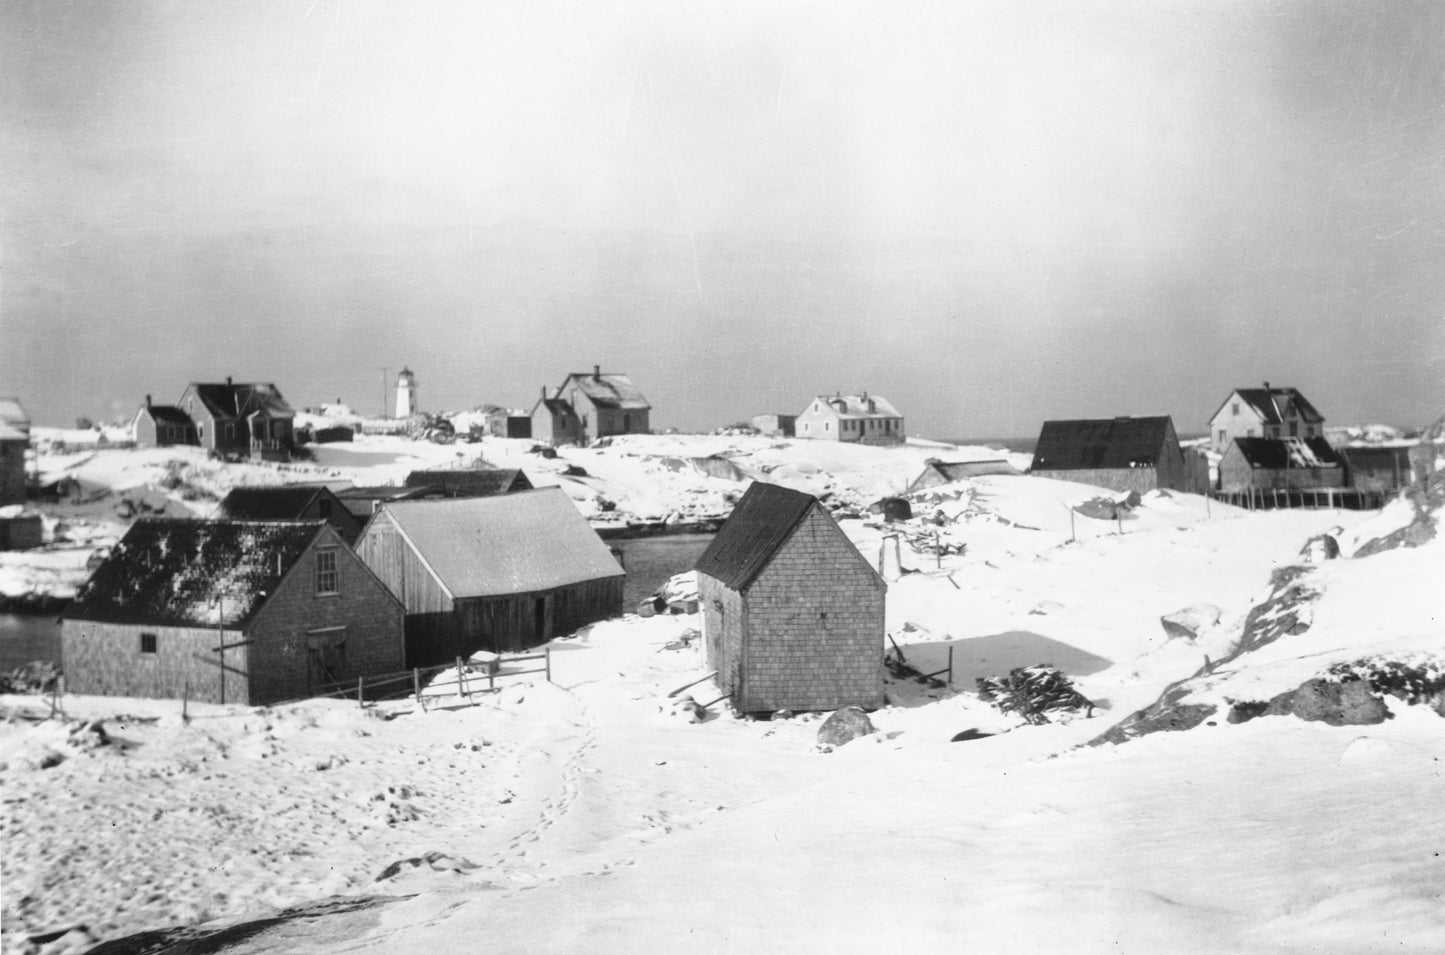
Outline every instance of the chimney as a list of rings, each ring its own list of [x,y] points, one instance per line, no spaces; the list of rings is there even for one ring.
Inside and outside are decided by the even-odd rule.
[[[226,378],[226,385],[231,388],[232,385],[232,377],[228,375]]]
[[[1264,389],[1268,392],[1270,389],[1270,384],[1268,381],[1264,381],[1263,384]]]
[[[147,409],[151,408],[152,404],[152,397],[149,393],[145,397],[145,405]]]
[[[600,380],[600,365],[594,364],[594,369],[593,376],[595,380]]]
[[[544,383],[541,387],[541,397],[544,401],[547,397],[547,388]]]

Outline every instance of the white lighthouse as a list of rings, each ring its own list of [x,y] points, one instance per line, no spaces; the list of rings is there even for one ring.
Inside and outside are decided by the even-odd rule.
[[[417,398],[417,384],[415,376],[408,368],[404,368],[398,376],[395,406],[395,417],[400,418],[407,418],[418,411],[419,404]]]

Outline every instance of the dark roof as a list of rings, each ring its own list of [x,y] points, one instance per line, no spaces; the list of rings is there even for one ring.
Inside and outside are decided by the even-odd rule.
[[[324,522],[253,522],[144,518],[135,523],[87,581],[63,616],[72,619],[165,626],[244,627],[319,534],[331,534]]]
[[[1254,467],[1273,470],[1284,470],[1288,468],[1331,468],[1340,466],[1341,462],[1333,447],[1323,437],[1274,439],[1254,437],[1235,438],[1234,442],[1245,461]]]
[[[178,407],[166,405],[147,405],[142,409],[143,413],[147,414],[156,422],[194,428],[194,424],[190,417]]]
[[[1213,420],[1235,395],[1252,407],[1265,423],[1274,424],[1282,423],[1288,415],[1291,405],[1297,411],[1301,419],[1308,423],[1323,423],[1324,419],[1299,391],[1291,387],[1273,388],[1246,388],[1236,389],[1208,420]]]
[[[274,384],[263,383],[230,384],[192,383],[197,395],[213,414],[225,417],[245,417],[259,410],[272,417],[293,417],[294,412]]]
[[[1361,447],[1344,447],[1336,449],[1337,454],[1351,469],[1393,469],[1397,467],[1406,475],[1410,474],[1410,448],[1406,446],[1379,447],[1375,446],[1363,446]]]
[[[419,499],[440,496],[444,493],[440,488],[430,486],[412,487],[386,485],[353,487],[335,492],[342,505],[355,516],[364,520],[369,519],[379,503]]]
[[[710,544],[697,561],[695,570],[719,580],[732,590],[741,591],[752,583],[810,509],[819,503],[813,496],[773,484],[755,481],[743,496]]]
[[[259,521],[294,520],[302,518],[313,500],[319,495],[335,496],[324,487],[312,486],[282,486],[234,488],[221,502],[220,513],[225,519]]]
[[[563,490],[556,486],[504,495],[431,501],[405,501],[386,505],[368,528],[389,517],[454,599],[542,592],[583,582],[624,576],[625,571]]]
[[[555,416],[578,418],[577,414],[570,402],[563,399],[553,398],[541,398],[538,403],[549,413]]]
[[[520,469],[443,469],[412,471],[405,479],[406,486],[414,488],[435,488],[452,497],[483,497],[533,488],[531,482]]]
[[[1032,471],[1103,469],[1122,469],[1156,466],[1165,447],[1166,436],[1174,433],[1170,416],[1045,421],[1035,449]]]

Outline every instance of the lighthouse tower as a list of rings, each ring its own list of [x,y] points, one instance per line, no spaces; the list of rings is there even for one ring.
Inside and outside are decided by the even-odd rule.
[[[407,418],[418,411],[417,384],[415,376],[408,368],[404,368],[400,373],[397,380],[397,389],[395,405],[395,417],[400,418]]]

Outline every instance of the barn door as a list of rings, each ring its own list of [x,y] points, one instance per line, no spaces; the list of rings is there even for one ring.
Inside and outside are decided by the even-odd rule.
[[[535,598],[533,608],[533,623],[534,645],[538,645],[552,639],[552,595]]]
[[[308,669],[308,684],[310,689],[314,690],[339,683],[346,675],[346,628],[328,628],[307,633]]]

